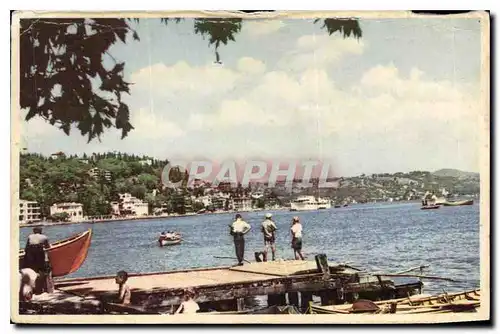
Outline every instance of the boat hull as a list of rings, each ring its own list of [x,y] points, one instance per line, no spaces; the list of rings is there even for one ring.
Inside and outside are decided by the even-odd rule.
[[[174,240],[170,240],[160,239],[158,240],[160,247],[169,246],[171,246],[180,244],[182,240],[180,239]]]
[[[430,206],[425,206],[421,207],[421,210],[427,210],[438,209],[441,207],[438,205],[434,205]]]
[[[79,269],[86,259],[91,242],[92,234],[92,230],[90,229],[84,232],[51,244],[48,250],[48,254],[52,270],[52,277],[61,277],[73,273]],[[19,255],[19,264],[21,269],[24,256],[24,250],[20,250]]]
[[[387,309],[393,304],[393,312],[388,313],[405,314],[432,313],[440,313],[470,311],[476,309],[480,306],[480,299],[481,295],[479,289],[449,294],[442,294],[431,296],[416,295],[408,298],[402,298],[375,302],[363,300],[358,301],[367,305],[361,308],[357,307],[356,302],[352,304],[348,304],[327,306],[320,306],[311,304],[307,313],[316,314],[369,314],[380,313],[384,308]]]
[[[312,211],[326,209],[332,208],[330,203],[314,204],[304,204],[300,203],[300,204],[291,202],[293,203],[291,203],[290,211]]]
[[[456,206],[469,205],[473,205],[474,200],[467,200],[465,201],[451,202],[447,202],[443,203],[443,206]]]

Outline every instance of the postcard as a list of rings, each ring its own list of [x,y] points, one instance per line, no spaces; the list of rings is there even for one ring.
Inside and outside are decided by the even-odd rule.
[[[490,111],[490,22],[486,11],[442,15],[411,12],[288,12],[187,11],[176,12],[13,12],[12,29],[11,320],[23,324],[119,324],[258,323],[281,324],[428,323],[484,321],[490,320]]]

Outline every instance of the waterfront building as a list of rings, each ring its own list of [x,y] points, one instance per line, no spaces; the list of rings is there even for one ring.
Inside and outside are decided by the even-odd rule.
[[[40,215],[41,213],[39,204],[35,201],[20,200],[19,207],[18,217],[19,223],[30,223],[40,221]]]
[[[80,203],[73,202],[70,202],[66,203],[57,203],[53,204],[50,208],[50,215],[53,216],[56,214],[65,213],[69,214],[69,221],[73,221],[74,222],[83,220],[83,205]]]
[[[112,202],[111,205],[113,209],[114,214],[125,215],[145,216],[149,215],[149,207],[148,203],[141,200],[133,196],[129,193],[123,193],[119,195],[119,202]]]
[[[245,197],[240,197],[236,198],[232,198],[230,202],[230,204],[234,211],[250,211],[252,208],[252,202],[251,198]]]

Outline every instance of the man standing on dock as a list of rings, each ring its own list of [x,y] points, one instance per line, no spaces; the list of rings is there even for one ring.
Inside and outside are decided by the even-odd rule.
[[[304,260],[304,257],[302,253],[302,225],[300,222],[299,217],[295,216],[296,217],[293,217],[291,230],[292,240],[291,245],[294,251],[294,255],[296,260],[300,260],[298,259]]]
[[[243,220],[240,214],[235,214],[235,220],[230,226],[230,233],[234,239],[235,250],[238,261],[238,265],[241,266],[243,265],[244,255],[244,250],[245,244],[244,235],[251,230],[251,226]]]
[[[261,230],[263,234],[264,238],[264,246],[265,244],[264,253],[264,261],[267,261],[268,247],[269,246],[270,246],[272,253],[272,260],[275,261],[275,255],[276,251],[275,242],[275,232],[277,228],[275,224],[272,220],[272,214],[268,213],[267,212],[265,219],[262,223]]]

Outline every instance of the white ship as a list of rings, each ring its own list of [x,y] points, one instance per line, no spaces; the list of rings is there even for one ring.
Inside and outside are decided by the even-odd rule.
[[[329,199],[316,198],[313,196],[301,196],[294,200],[290,202],[290,211],[306,211],[323,209],[327,209],[331,208],[331,203]]]

